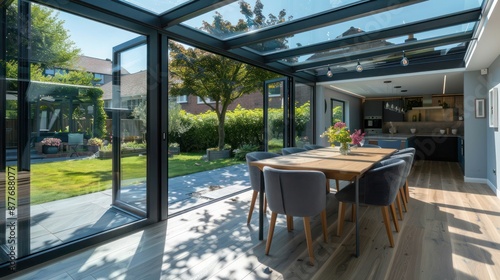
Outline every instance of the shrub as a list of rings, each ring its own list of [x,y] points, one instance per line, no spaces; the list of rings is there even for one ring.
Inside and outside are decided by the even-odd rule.
[[[102,146],[103,142],[103,140],[99,138],[93,137],[95,138],[91,138],[87,141],[87,145],[92,146]]]
[[[246,154],[250,152],[257,151],[259,150],[259,146],[247,144],[243,144],[242,146],[237,149],[233,151],[234,155],[234,157],[236,160],[240,160],[245,161],[246,159]]]
[[[62,142],[61,139],[57,138],[52,138],[48,137],[50,138],[44,138],[41,142],[42,145],[50,146],[54,146],[58,147],[60,146]]]

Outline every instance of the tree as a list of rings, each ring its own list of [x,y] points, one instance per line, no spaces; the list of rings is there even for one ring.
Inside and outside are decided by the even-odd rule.
[[[53,10],[39,5],[31,4],[31,25],[30,44],[31,55],[30,59],[32,63],[40,64],[44,68],[70,66],[71,62],[80,54],[80,49],[76,48],[74,42],[70,40],[68,32],[64,28],[64,21],[57,18],[57,13],[54,14]],[[6,56],[7,60],[16,60],[18,52],[16,41],[17,43],[18,10],[17,5],[13,4],[7,8],[7,43]]]
[[[218,149],[223,150],[225,142],[225,132],[224,127],[226,113],[229,105],[243,95],[252,93],[262,88],[263,81],[277,77],[277,74],[246,64],[198,49],[191,48],[171,42],[170,46],[170,63],[171,85],[170,92],[171,96],[192,95],[198,96],[211,110],[216,112],[218,123]],[[264,26],[278,24],[284,20],[286,14],[283,9],[277,17],[272,15],[266,20],[262,13],[263,5],[257,0],[253,11],[248,3],[244,1],[239,1],[241,12],[246,19],[240,19],[236,25],[224,20],[222,14],[216,13],[212,23],[203,22],[203,29],[212,34],[221,35],[247,31],[254,25]],[[283,39],[276,39],[276,43],[284,47],[287,42]]]

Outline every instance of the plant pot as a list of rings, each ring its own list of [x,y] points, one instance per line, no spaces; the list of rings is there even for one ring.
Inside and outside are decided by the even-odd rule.
[[[174,155],[179,155],[180,153],[180,147],[169,147],[169,154]]]
[[[43,145],[42,148],[42,152],[45,154],[54,154],[58,153],[59,149],[59,147],[55,146],[51,146]]]
[[[98,152],[99,150],[99,146],[91,145],[89,146],[87,146],[88,151],[94,153]]]
[[[220,150],[222,151],[216,150],[208,150],[207,148],[207,160],[210,161],[220,159],[229,158],[230,156],[230,150]]]

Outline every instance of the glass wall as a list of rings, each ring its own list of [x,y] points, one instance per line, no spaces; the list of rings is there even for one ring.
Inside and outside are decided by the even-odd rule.
[[[5,156],[2,160],[0,174],[0,215],[2,227],[0,242],[0,259],[3,264],[10,263],[14,270],[17,259],[107,231],[137,221],[146,217],[147,158],[146,154],[147,44],[144,36],[35,4],[13,1],[0,18],[7,23],[6,41],[2,42],[0,104],[4,107],[1,127],[5,138],[0,141],[0,148]]]
[[[314,133],[313,129],[314,125],[313,111],[312,104],[314,104],[313,99],[314,87],[309,85],[300,83],[296,83],[295,86],[295,144],[296,147],[302,147],[307,144],[315,144]]]

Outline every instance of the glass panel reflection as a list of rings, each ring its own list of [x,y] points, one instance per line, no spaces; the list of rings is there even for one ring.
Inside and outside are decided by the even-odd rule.
[[[475,8],[480,7],[480,1],[460,0],[429,0],[406,6],[396,9],[363,17],[308,31],[295,34],[293,37],[283,37],[272,40],[247,46],[258,52],[263,54],[315,44],[348,36],[362,32],[369,32],[416,22],[434,17],[438,17]],[[287,45],[278,46],[272,42],[278,40],[287,40]]]
[[[467,24],[464,24],[417,33],[407,36],[402,36],[380,40],[366,42],[333,49],[323,52],[293,57],[281,60],[281,62],[291,65],[301,65],[299,64],[329,59],[354,57],[358,54],[368,51],[382,50],[388,48],[400,45],[409,44],[413,42],[424,42],[431,39],[437,39],[441,37],[455,35],[470,32],[474,29],[476,22],[471,22]]]
[[[252,5],[251,1],[237,1],[189,20],[182,23],[194,28],[199,29],[221,39],[226,39],[238,35],[257,31],[264,28],[303,18],[317,13],[339,8],[358,2],[363,2],[363,0],[345,0],[341,1],[321,0],[315,0],[313,4],[308,1],[298,0],[263,0]]]
[[[110,146],[113,125],[111,117],[105,110],[105,103],[109,104],[111,86],[112,48],[139,35],[64,13],[39,5],[31,4],[30,32],[24,34],[29,40],[30,52],[23,52],[16,39],[5,40],[8,45],[6,58],[7,87],[0,92],[0,96],[6,99],[5,132],[5,145],[0,148],[6,151],[5,165],[9,168],[17,167],[18,207],[17,217],[18,225],[15,233],[16,257],[22,257],[109,230],[138,220],[138,217],[112,206],[111,190],[113,179],[112,165],[113,159],[104,157]],[[123,180],[141,178],[145,189],[145,156],[134,159],[123,159]],[[16,26],[18,21],[18,4],[15,0],[8,9],[7,26]],[[128,97],[128,101],[137,95],[145,99],[144,92],[139,90],[146,87],[146,82],[137,79],[129,85],[134,88],[134,94]],[[4,170],[0,170],[0,189],[5,193],[7,184]],[[19,56],[26,56],[29,63],[26,67],[18,67]],[[0,245],[5,246],[8,242],[4,226]],[[145,61],[147,55],[134,54],[134,61]],[[6,224],[5,200],[0,223]],[[0,254],[0,261],[9,262],[9,256]],[[134,68],[126,64],[129,69],[123,69],[124,73],[133,73]],[[9,36],[17,37],[17,32],[10,32]],[[145,72],[143,66],[138,72]],[[23,138],[27,144],[23,146]]]
[[[167,1],[161,0],[120,0],[120,1],[129,3],[135,6],[155,14],[161,14],[165,12],[183,4],[192,1],[190,0],[171,0]]]

